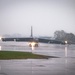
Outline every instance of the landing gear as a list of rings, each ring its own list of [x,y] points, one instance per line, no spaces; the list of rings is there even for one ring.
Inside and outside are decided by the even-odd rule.
[[[32,47],[38,47],[38,43],[33,42],[29,44],[29,48],[30,47],[34,46]]]
[[[38,47],[38,44],[35,44],[35,47]]]

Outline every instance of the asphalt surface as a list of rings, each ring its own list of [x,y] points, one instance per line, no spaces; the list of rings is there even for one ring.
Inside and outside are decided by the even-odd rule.
[[[33,53],[46,55],[60,57],[58,58],[41,59],[24,59],[18,60],[20,59],[16,60],[0,60],[0,75],[75,75],[75,45],[58,45],[52,44],[54,45],[50,44],[39,44],[39,47],[33,49],[35,50],[33,50],[29,47],[28,46],[26,43],[14,43],[10,42],[8,43],[0,43],[1,47],[0,45],[0,50],[5,50],[3,51],[9,50],[18,51],[22,51],[33,52]]]

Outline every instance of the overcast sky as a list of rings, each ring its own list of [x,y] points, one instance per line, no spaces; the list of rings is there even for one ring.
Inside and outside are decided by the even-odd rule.
[[[30,29],[32,25],[33,27],[34,35],[36,36],[40,35],[41,36],[53,36],[53,33],[57,30],[63,30],[67,32],[71,32],[75,34],[75,0],[0,0],[0,35],[7,34],[21,33],[19,34],[30,36]]]

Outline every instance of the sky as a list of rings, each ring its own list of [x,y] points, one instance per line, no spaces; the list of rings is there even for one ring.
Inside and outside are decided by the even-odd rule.
[[[53,36],[54,32],[57,30],[64,30],[66,32],[70,33],[70,32],[75,34],[75,20],[74,22],[75,18],[75,0],[0,0],[0,35],[8,34],[12,34],[17,33],[28,36],[30,36],[30,31],[32,25],[33,29],[33,32],[34,36]]]

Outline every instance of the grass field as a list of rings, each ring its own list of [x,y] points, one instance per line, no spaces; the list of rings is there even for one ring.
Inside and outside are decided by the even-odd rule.
[[[46,56],[42,55],[34,54],[30,52],[24,52],[12,51],[0,51],[0,60],[5,59],[46,59],[50,58],[50,56]]]

